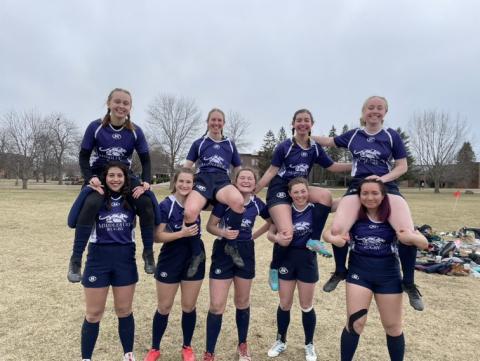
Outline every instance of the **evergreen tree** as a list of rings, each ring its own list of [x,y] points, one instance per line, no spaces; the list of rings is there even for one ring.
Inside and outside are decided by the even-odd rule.
[[[259,158],[258,169],[259,167],[260,176],[262,176],[271,164],[272,157],[274,149],[277,144],[277,141],[274,134],[272,130],[268,130],[264,138],[262,146],[258,154]]]
[[[462,163],[471,163],[476,161],[476,157],[471,145],[470,142],[464,142],[461,148],[457,154],[456,159],[457,164]]]
[[[471,187],[473,178],[475,175],[475,164],[476,158],[470,142],[464,142],[462,146],[458,152],[456,156],[456,164],[454,167],[454,171],[450,178],[458,182],[461,187],[466,188]]]
[[[407,161],[408,171],[397,180],[405,180],[414,179],[418,176],[417,175],[414,168],[413,167],[414,162],[415,164],[415,160],[411,153],[409,143],[409,137],[406,132],[404,132],[399,126],[396,130],[396,131],[400,136],[405,146],[406,151],[407,155]]]
[[[287,139],[287,136],[285,128],[282,126],[279,131],[277,137],[277,143],[280,143]]]
[[[325,151],[332,159],[332,160],[336,162],[340,161],[340,160],[342,156],[342,149],[337,147],[327,147],[326,146]],[[332,125],[332,127],[329,132],[329,137],[333,137],[337,136],[336,132],[336,128]]]

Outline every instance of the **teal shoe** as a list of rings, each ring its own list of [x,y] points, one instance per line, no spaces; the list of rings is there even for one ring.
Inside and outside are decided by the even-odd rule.
[[[270,287],[272,291],[278,291],[279,287],[278,269],[270,269],[269,272],[269,278],[268,282]]]
[[[309,250],[314,251],[325,257],[329,258],[333,256],[327,248],[325,242],[318,240],[311,239],[307,242],[306,246]]]

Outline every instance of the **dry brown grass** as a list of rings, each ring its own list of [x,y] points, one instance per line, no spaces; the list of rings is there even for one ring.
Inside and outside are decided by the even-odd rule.
[[[25,192],[14,188],[12,182],[1,182],[0,186],[1,234],[0,278],[2,293],[0,328],[0,360],[79,360],[80,329],[84,310],[83,290],[80,285],[67,283],[66,272],[74,232],[66,227],[66,214],[79,188],[35,185]],[[426,307],[425,312],[415,312],[404,299],[404,329],[407,345],[406,360],[478,360],[480,340],[479,325],[480,280],[416,273],[417,281],[424,296]],[[256,243],[257,273],[252,292],[251,321],[249,341],[255,360],[267,360],[266,352],[275,337],[275,321],[278,298],[267,286],[267,271],[272,248],[264,237]],[[451,192],[435,195],[427,191],[421,192],[405,190],[417,223],[430,223],[438,230],[453,230],[463,225],[479,226],[480,195],[462,196],[455,212],[453,208],[454,199]],[[315,338],[319,360],[339,360],[339,337],[345,321],[344,284],[331,294],[323,293],[320,286],[326,281],[333,266],[332,259],[320,259],[321,277],[315,299],[317,326]],[[156,306],[154,279],[141,271],[134,306],[136,325],[135,351],[138,361],[142,359],[151,341],[151,319]],[[372,306],[368,322],[357,353],[357,360],[388,360],[385,337],[375,306]],[[94,356],[96,360],[120,360],[122,351],[117,334],[117,321],[113,311],[110,296]],[[234,307],[230,298],[216,352],[218,361],[235,360],[236,335]],[[177,302],[170,316],[169,326],[162,342],[162,361],[180,360],[181,333],[180,328],[180,308]],[[289,349],[278,360],[304,360],[300,310],[297,302],[292,310],[292,318],[289,334]],[[198,321],[193,343],[198,355],[204,349],[206,312],[208,305],[208,278],[203,286],[198,307]],[[207,254],[211,249],[213,238],[204,232]],[[166,189],[156,189],[160,199],[166,194]],[[208,213],[201,215],[205,223]],[[139,270],[144,265],[139,261]],[[159,244],[154,250],[158,254]]]

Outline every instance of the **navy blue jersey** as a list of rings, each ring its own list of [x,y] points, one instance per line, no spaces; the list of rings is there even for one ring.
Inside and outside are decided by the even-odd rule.
[[[241,225],[237,239],[237,241],[248,241],[252,240],[252,234],[256,217],[260,216],[264,219],[270,218],[269,214],[268,209],[265,204],[261,199],[254,195],[253,195],[245,206],[245,210],[243,214],[242,219]],[[230,212],[230,208],[226,205],[219,203],[217,203],[213,209],[212,212],[213,215],[221,219],[220,222],[219,227],[224,228],[227,223]]]
[[[183,225],[184,217],[184,208],[176,199],[174,195],[169,195],[159,204],[160,214],[160,223],[166,224],[165,230],[168,232],[176,232],[181,230]],[[199,216],[196,221],[200,232],[201,225]]]
[[[127,244],[135,242],[134,231],[135,219],[136,215],[132,209],[125,209],[123,205],[123,197],[120,196],[115,198],[111,197],[111,210],[107,210],[105,202],[96,217],[96,221],[89,239],[89,242],[97,244],[110,244],[114,243]]]
[[[230,170],[230,166],[237,167],[241,165],[241,162],[239,154],[234,143],[227,138],[225,138],[219,141],[214,140],[208,136],[205,136],[193,142],[186,159],[195,163],[197,163],[197,172],[216,172],[220,171],[228,174]]]
[[[99,119],[90,123],[86,130],[82,141],[81,148],[92,152],[90,159],[90,165],[91,169],[99,174],[110,161],[120,161],[130,169],[131,166],[133,151],[136,150],[138,154],[148,153],[148,146],[143,132],[140,127],[135,125],[135,130],[132,131],[124,127],[116,129],[110,124],[104,127],[101,124],[101,120]]]
[[[292,215],[293,233],[293,237],[290,246],[297,248],[304,248],[311,237],[313,226],[313,213],[314,205],[309,202],[303,210],[298,210],[292,203]]]
[[[278,176],[288,181],[297,177],[307,178],[315,162],[324,168],[328,168],[334,163],[330,157],[325,152],[322,147],[313,141],[311,141],[311,146],[307,149],[303,148],[291,139],[287,139],[276,146],[272,158],[271,164],[279,168]]]
[[[397,253],[397,240],[395,231],[388,222],[375,222],[369,219],[367,220],[358,220],[352,227],[350,231],[350,250],[361,255],[380,257],[390,256]]]
[[[371,175],[383,176],[385,174],[389,173],[392,168],[392,160],[402,159],[407,157],[405,146],[399,134],[394,130],[390,128],[383,128],[375,134],[370,134],[366,132],[364,128],[357,128],[348,131],[341,135],[334,137],[334,141],[337,147],[348,148],[352,155],[353,161],[351,174],[353,177],[364,178]]]

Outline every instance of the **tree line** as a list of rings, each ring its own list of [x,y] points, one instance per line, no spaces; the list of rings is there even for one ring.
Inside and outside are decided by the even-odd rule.
[[[77,126],[65,114],[53,112],[43,117],[36,109],[21,112],[11,111],[1,116],[0,129],[0,170],[5,178],[17,177],[17,182],[22,181],[22,188],[27,189],[28,179],[44,180],[52,179],[63,185],[64,174],[71,175],[78,174],[78,153],[81,140],[81,134]],[[408,131],[396,128],[407,148],[409,171],[400,179],[412,181],[422,179],[431,182],[437,193],[443,185],[453,182],[466,182],[475,176],[475,154],[470,143],[466,141],[468,132],[465,120],[461,120],[459,116],[453,118],[447,113],[433,110],[413,114]],[[152,174],[162,174],[169,178],[184,158],[192,141],[206,132],[206,125],[199,108],[193,99],[166,94],[160,94],[154,98],[148,106],[145,133],[151,148]],[[225,134],[233,140],[240,151],[246,149],[250,144],[249,140],[250,122],[237,111],[230,111],[226,113]],[[277,134],[268,129],[258,153],[258,166],[260,175],[264,173],[270,164],[275,146],[290,136],[282,125]],[[348,175],[333,174],[317,166],[312,170],[311,181],[329,185],[347,186]],[[326,152],[334,161],[345,162],[351,161],[349,150],[338,148],[326,148]],[[345,124],[340,132],[332,125],[328,135],[332,137],[347,132],[350,128]],[[139,162],[134,160],[133,167],[134,172],[139,172]]]

